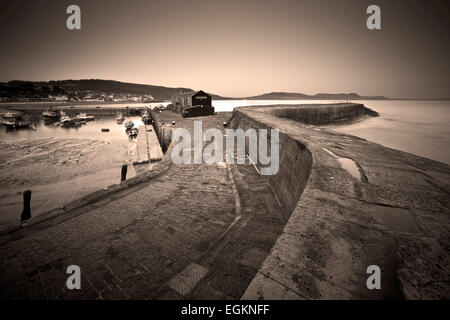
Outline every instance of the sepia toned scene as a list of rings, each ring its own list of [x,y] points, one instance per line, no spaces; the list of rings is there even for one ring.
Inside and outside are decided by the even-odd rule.
[[[450,296],[450,74],[448,30],[450,6],[447,1],[330,1],[170,0],[92,1],[20,0],[2,2],[0,34],[3,40],[0,63],[0,300],[447,300]]]

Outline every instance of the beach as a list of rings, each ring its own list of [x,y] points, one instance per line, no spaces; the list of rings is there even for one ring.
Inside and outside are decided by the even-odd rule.
[[[55,137],[29,140],[21,140],[13,142],[0,142],[0,179],[2,183],[0,187],[0,226],[20,223],[20,215],[22,208],[22,192],[28,189],[32,191],[31,211],[34,216],[63,205],[72,200],[112,184],[120,182],[120,169],[123,163],[129,158],[130,142],[125,139],[104,140],[100,139],[91,139],[59,138]],[[134,172],[131,167],[127,176],[133,176]]]

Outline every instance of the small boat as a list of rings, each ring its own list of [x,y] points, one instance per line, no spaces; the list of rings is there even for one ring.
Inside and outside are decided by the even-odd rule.
[[[138,134],[138,130],[137,128],[133,128],[129,130],[128,134],[130,138],[136,137]]]
[[[116,116],[117,123],[119,124],[123,123],[124,119],[124,117],[122,113],[118,113]]]
[[[2,124],[3,122],[3,125],[7,128],[15,128],[16,122],[16,120],[14,119],[8,118],[4,118]]]
[[[95,119],[95,117],[93,116],[89,116],[85,113],[80,113],[76,116],[76,120],[83,121],[94,121]]]
[[[12,112],[7,112],[4,116],[4,118],[15,118],[15,114],[11,113]]]
[[[61,117],[60,122],[62,126],[69,126],[74,124],[75,123],[74,120],[69,117],[65,115]]]
[[[3,116],[3,120],[2,122],[4,126],[8,129],[16,129],[29,128],[33,127],[31,122],[24,119],[22,119],[22,115],[20,114],[14,114],[10,112],[8,112]]]
[[[125,126],[127,130],[131,130],[134,126],[134,123],[131,121],[129,121],[125,123],[124,126]]]
[[[151,124],[152,122],[152,118],[150,114],[149,114],[147,110],[146,109],[142,115],[142,120],[144,124]]]
[[[55,111],[48,109],[46,109],[42,114],[42,115],[46,121],[48,118],[49,120],[56,119],[60,118],[60,114],[59,114]]]
[[[15,126],[16,129],[23,129],[32,128],[32,123],[28,121],[24,121],[20,120],[18,121],[16,121]]]
[[[2,124],[7,128],[14,128],[16,127],[17,119],[17,115],[10,112],[6,112],[8,113],[4,114]]]

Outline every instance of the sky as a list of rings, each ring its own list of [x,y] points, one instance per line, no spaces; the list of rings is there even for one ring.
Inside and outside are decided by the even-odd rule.
[[[206,0],[129,0],[125,1],[109,0],[2,0],[0,14],[0,81],[19,80],[43,81],[69,79],[106,79],[126,82],[198,89],[228,97],[242,97],[277,91],[307,93],[305,94],[353,92],[363,95],[382,95],[393,98],[450,98],[450,65],[449,61],[450,1],[360,0]],[[68,30],[66,26],[66,7],[76,3],[81,9],[81,30]],[[366,26],[366,7],[376,3],[381,9],[381,30],[369,30]]]

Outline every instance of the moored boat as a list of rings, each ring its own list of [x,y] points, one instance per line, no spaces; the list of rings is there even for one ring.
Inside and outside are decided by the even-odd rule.
[[[128,131],[128,136],[131,138],[136,137],[138,134],[138,130],[137,128],[133,128]]]
[[[75,121],[68,116],[66,115],[65,115],[61,117],[60,122],[62,126],[67,126],[71,125],[75,123]]]
[[[3,125],[7,128],[15,128],[19,118],[21,118],[22,117],[18,115],[11,112],[7,112],[7,113],[3,115],[3,122],[2,120]]]
[[[8,129],[32,128],[32,123],[26,119],[22,119],[22,114],[17,114],[9,112],[3,116],[2,124]]]
[[[152,118],[150,114],[149,114],[147,110],[145,110],[142,115],[142,120],[144,124],[151,124],[152,122]]]
[[[5,127],[8,128],[15,128],[16,122],[17,121],[13,118],[7,118],[5,117],[2,122]]]
[[[134,123],[132,121],[128,121],[123,125],[125,126],[127,130],[131,130],[134,126]]]
[[[15,127],[16,129],[20,129],[24,128],[24,129],[28,128],[32,128],[32,123],[28,121],[24,120],[18,120],[17,122],[16,120]]]
[[[117,113],[116,118],[117,123],[121,124],[122,122],[123,124],[124,118],[124,117],[122,113]]]
[[[87,115],[86,113],[80,113],[76,116],[76,120],[83,121],[94,121],[95,119],[95,117],[91,115]]]
[[[46,110],[42,112],[42,116],[43,116],[45,120],[55,120],[60,118],[60,114],[58,112],[48,109],[46,109]]]

